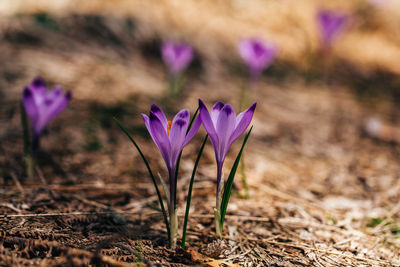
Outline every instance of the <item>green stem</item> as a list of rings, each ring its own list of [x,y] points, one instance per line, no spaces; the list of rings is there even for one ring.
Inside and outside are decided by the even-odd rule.
[[[224,190],[225,190],[224,185],[224,176],[223,174],[220,180],[219,189],[217,193],[216,202],[216,208],[214,208],[215,223],[216,233],[216,238],[218,239],[222,239],[222,234],[223,224],[221,224],[221,212],[222,198]]]
[[[219,208],[214,208],[215,223],[216,233],[216,238],[218,239],[222,239],[222,224],[220,223],[221,219],[221,212]]]
[[[24,151],[25,168],[26,174],[29,180],[33,179],[34,174],[35,162],[34,163],[33,151],[30,136],[29,126],[28,122],[27,115],[22,102],[21,102],[20,106],[21,112],[21,124],[23,129]]]
[[[177,249],[176,248],[177,238],[178,220],[176,209],[172,208],[171,207],[170,214],[170,229],[171,233],[170,244],[170,248],[173,250]]]
[[[175,94],[175,77],[173,76],[171,76],[169,84],[170,97],[173,97]]]
[[[182,94],[183,88],[184,79],[184,75],[183,73],[179,73],[177,74],[171,74],[170,77],[169,85],[170,97],[174,97]]]
[[[246,171],[245,169],[244,154],[243,155],[240,161],[240,168],[241,180],[243,187],[243,192],[239,192],[239,195],[247,199],[249,198],[249,191],[248,187]],[[247,101],[246,100],[246,87],[244,82],[243,85],[241,88],[241,94],[239,104],[239,110],[243,110],[245,107]]]

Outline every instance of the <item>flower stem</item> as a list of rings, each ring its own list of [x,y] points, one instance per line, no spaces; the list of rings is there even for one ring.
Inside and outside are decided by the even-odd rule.
[[[218,239],[222,239],[222,230],[220,221],[221,217],[220,214],[221,214],[220,212],[220,208],[214,208],[215,223],[216,233],[216,238]]]
[[[31,142],[27,117],[27,115],[22,102],[21,103],[20,105],[21,109],[21,123],[23,130],[24,150],[25,169],[28,179],[30,180],[33,178],[35,166],[34,162],[33,149]]]
[[[249,191],[248,187],[246,171],[245,169],[244,154],[243,155],[240,161],[240,168],[241,180],[243,188],[243,192],[239,192],[239,195],[244,198],[247,199],[249,198]],[[240,110],[244,109],[244,108],[247,104],[246,90],[246,86],[244,82],[241,88],[241,95],[239,100],[239,106]],[[249,82],[248,88],[252,88],[252,84],[255,88],[256,83],[252,83],[252,79],[249,79],[248,84]]]
[[[170,243],[170,248],[174,250],[176,249],[177,237],[178,222],[176,204],[176,196],[177,180],[178,168],[174,168],[176,169],[169,169],[170,183],[170,199],[169,210],[170,220],[169,218],[170,226],[170,230],[171,232],[169,241]]]
[[[175,88],[176,84],[175,80],[176,80],[174,76],[171,76],[170,78],[169,87],[170,93],[170,97],[173,97],[175,94]]]
[[[223,191],[222,189],[224,185],[224,177],[221,177],[224,175],[221,175],[222,171],[222,168],[218,167],[219,183],[217,187],[216,206],[216,208],[214,208],[215,223],[216,233],[216,238],[218,239],[222,239],[222,235],[221,218],[221,207],[222,195]]]
[[[176,248],[177,238],[178,220],[176,209],[170,209],[170,229],[171,233],[170,240],[170,248],[173,250],[177,249]]]

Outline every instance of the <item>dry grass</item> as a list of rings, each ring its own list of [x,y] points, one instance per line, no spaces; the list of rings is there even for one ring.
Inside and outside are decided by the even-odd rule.
[[[261,36],[271,40],[277,44],[280,50],[279,57],[283,60],[293,62],[301,66],[309,53],[315,51],[318,47],[318,38],[315,23],[315,14],[317,9],[321,7],[327,7],[349,13],[354,15],[351,28],[336,47],[336,56],[360,67],[365,71],[369,71],[382,68],[398,74],[400,70],[400,43],[399,32],[400,2],[390,0],[388,5],[376,8],[367,4],[365,0],[351,1],[337,1],[327,4],[316,0],[294,1],[253,1],[249,3],[245,1],[155,1],[135,1],[123,0],[111,1],[93,0],[85,1],[65,0],[51,1],[7,0],[2,2],[2,7],[0,11],[8,15],[24,12],[50,12],[62,16],[69,13],[112,15],[118,17],[133,17],[140,22],[141,31],[143,35],[152,36],[159,35],[163,38],[175,38],[190,41],[201,54],[215,61],[222,57],[230,57],[235,54],[236,44],[240,38],[248,36]]]

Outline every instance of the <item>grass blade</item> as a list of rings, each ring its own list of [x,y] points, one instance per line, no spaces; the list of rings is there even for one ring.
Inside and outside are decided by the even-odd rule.
[[[240,150],[236,158],[226,183],[224,187],[223,198],[222,196],[221,207],[221,214],[220,221],[221,229],[223,228],[224,220],[231,192],[234,179],[240,160],[244,148],[247,142],[249,136],[253,128],[253,126],[252,126],[247,134],[244,139]]]
[[[184,222],[182,240],[182,248],[185,249],[186,233],[187,225],[189,214],[193,186],[195,174],[203,151],[207,140],[208,139],[208,135],[206,135],[200,149],[197,157],[195,163],[192,173],[188,192],[186,208]]]
[[[113,119],[127,136],[136,148],[141,156],[148,170],[148,171],[153,183],[156,190],[159,201],[163,215],[165,224],[167,229],[168,238],[170,241],[171,236],[170,235],[170,230],[166,211],[164,207],[163,201],[158,187],[154,176],[151,170],[148,162],[141,150],[137,144],[128,132],[115,117]]]
[[[197,115],[199,111],[199,108],[197,108],[188,126],[186,134],[188,134],[189,130],[190,130]]]

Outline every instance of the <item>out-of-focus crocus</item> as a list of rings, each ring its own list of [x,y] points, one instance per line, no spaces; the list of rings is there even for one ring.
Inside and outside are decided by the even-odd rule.
[[[320,9],[317,14],[318,29],[319,29],[322,47],[324,49],[330,49],[330,48],[336,40],[343,32],[349,17],[348,15],[340,12],[324,9]]]
[[[217,102],[213,107],[210,114],[207,108],[201,99],[199,99],[199,112],[202,123],[211,140],[215,153],[217,165],[217,191],[216,208],[219,209],[220,203],[219,204],[220,187],[222,175],[222,169],[225,158],[229,149],[235,140],[242,135],[247,128],[251,121],[256,107],[256,101],[248,109],[236,116],[234,109],[230,104],[225,104],[221,102]]]
[[[41,133],[47,124],[61,113],[65,109],[69,102],[71,98],[71,92],[69,91],[64,94],[62,92],[62,87],[56,87],[52,90],[47,90],[46,86],[44,82],[41,78],[37,78],[33,80],[30,86],[24,88],[22,98],[25,111],[31,121],[34,132],[34,138],[38,138]]]
[[[276,46],[274,45],[256,38],[249,39],[245,39],[239,42],[238,46],[238,50],[240,55],[248,67],[249,67],[251,79],[256,80],[258,79],[262,71],[270,65],[274,59],[276,55]]]
[[[187,131],[189,124],[189,111],[185,109],[177,113],[172,122],[168,121],[163,111],[158,106],[153,104],[151,108],[149,116],[142,114],[146,127],[154,142],[157,146],[167,166],[169,177],[169,209],[171,236],[171,248],[175,248],[176,244],[177,224],[175,194],[175,174],[177,161],[180,154],[184,147],[193,137],[198,130],[201,124],[201,120],[198,117],[188,132]]]
[[[185,68],[189,65],[193,58],[193,52],[192,47],[184,43],[166,42],[162,46],[162,57],[172,75],[175,76],[182,72]]]

